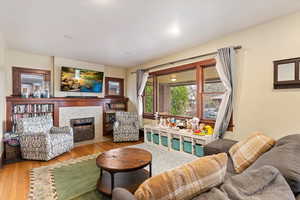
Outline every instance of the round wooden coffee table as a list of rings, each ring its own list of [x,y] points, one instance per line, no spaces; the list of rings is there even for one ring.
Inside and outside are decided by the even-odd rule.
[[[138,186],[148,178],[152,176],[152,157],[151,153],[145,150],[137,148],[120,148],[118,149],[114,149],[103,153],[97,157],[96,162],[97,165],[100,169],[100,178],[98,179],[97,186],[98,191],[107,195],[110,196],[114,187],[120,187],[125,188],[131,192],[134,193]],[[144,169],[149,164],[149,171]]]

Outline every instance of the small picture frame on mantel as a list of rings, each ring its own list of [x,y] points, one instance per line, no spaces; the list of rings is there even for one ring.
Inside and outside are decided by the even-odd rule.
[[[274,89],[285,89],[296,88],[300,88],[300,72],[299,68],[300,64],[300,58],[291,58],[293,59],[278,60],[273,62],[274,64]]]
[[[105,97],[124,97],[124,79],[121,78],[105,77]]]

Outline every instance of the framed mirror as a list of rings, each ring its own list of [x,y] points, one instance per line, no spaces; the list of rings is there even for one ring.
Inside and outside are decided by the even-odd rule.
[[[119,78],[105,77],[105,96],[108,97],[124,97],[124,79]]]
[[[12,79],[13,83],[13,96],[20,96],[25,93],[30,97],[34,96],[35,95],[41,95],[39,94],[41,90],[47,90],[49,94],[50,92],[51,72],[52,71],[44,70],[27,68],[13,67],[12,70],[13,75]]]
[[[299,68],[300,58],[292,58],[294,59],[290,59],[274,61],[274,89],[281,89],[296,88],[300,88],[300,79]]]

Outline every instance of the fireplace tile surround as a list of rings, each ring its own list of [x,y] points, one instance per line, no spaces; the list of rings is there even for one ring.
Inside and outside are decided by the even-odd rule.
[[[89,118],[94,118],[95,133],[95,137],[93,140],[89,140],[81,142],[75,143],[76,147],[77,145],[93,143],[103,141],[105,141],[106,137],[103,137],[103,127],[102,129],[103,123],[103,107],[101,106],[85,106],[83,107],[63,107],[59,108],[59,126],[71,126],[70,122],[72,119]]]

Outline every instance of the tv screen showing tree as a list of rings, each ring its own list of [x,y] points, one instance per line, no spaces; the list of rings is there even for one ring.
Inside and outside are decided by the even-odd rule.
[[[61,70],[61,91],[72,92],[83,92],[100,93],[102,92],[103,84],[103,79],[104,73],[102,72],[84,69],[73,68],[69,67],[62,67]]]

